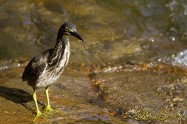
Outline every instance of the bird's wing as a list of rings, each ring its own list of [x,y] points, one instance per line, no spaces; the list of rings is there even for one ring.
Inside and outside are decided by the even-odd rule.
[[[45,51],[42,53],[38,55],[31,59],[31,60],[26,67],[24,72],[22,76],[23,82],[24,80],[31,81],[36,81],[34,80],[38,79],[39,75],[41,75],[43,73],[47,66],[47,61],[49,54],[51,50],[52,49]]]

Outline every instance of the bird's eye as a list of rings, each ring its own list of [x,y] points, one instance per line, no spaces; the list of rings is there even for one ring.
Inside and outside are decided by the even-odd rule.
[[[66,28],[64,29],[68,32],[72,32],[74,31],[68,28]]]
[[[68,28],[65,28],[66,31],[69,31]]]

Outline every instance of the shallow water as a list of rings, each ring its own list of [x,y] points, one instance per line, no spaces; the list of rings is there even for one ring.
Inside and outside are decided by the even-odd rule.
[[[151,0],[141,1],[135,0],[131,1],[121,0],[110,0],[104,1],[96,0],[82,1],[84,0],[71,1],[67,0],[61,1],[60,0],[50,1],[43,0],[39,1],[0,1],[0,28],[0,56],[1,60],[8,59],[17,59],[24,58],[28,59],[32,56],[46,49],[53,47],[55,43],[56,35],[58,29],[61,24],[68,20],[74,23],[77,27],[78,32],[83,36],[86,42],[82,44],[76,42],[77,40],[71,37],[72,54],[70,63],[100,64],[104,64],[112,62],[118,62],[122,64],[126,61],[154,61],[160,59],[169,58],[186,48],[187,44],[186,40],[187,38],[187,21],[186,23],[187,15],[187,4],[185,0],[177,1],[176,0],[170,1],[155,1]]]
[[[180,53],[185,51],[187,47],[187,2],[184,0],[177,1],[177,0],[166,1],[160,0],[146,0],[142,1],[138,0],[75,0],[24,0],[19,0],[15,1],[11,0],[4,1],[0,0],[0,96],[1,118],[8,118],[13,117],[9,121],[11,123],[30,122],[35,108],[31,98],[31,88],[25,84],[23,85],[20,77],[27,62],[31,57],[47,49],[54,47],[56,36],[58,29],[67,19],[76,25],[78,33],[85,39],[85,43],[80,43],[74,38],[70,38],[71,42],[71,54],[70,63],[68,69],[58,83],[51,88],[56,92],[52,92],[53,106],[59,109],[62,113],[49,118],[47,121],[54,123],[62,122],[67,123],[132,123],[172,123],[183,122],[186,118],[187,92],[185,91],[186,87],[186,73],[185,66],[186,61],[185,56],[180,56]],[[27,113],[22,120],[18,120],[12,116],[16,113],[21,117],[23,112]],[[8,109],[1,103],[4,103],[12,107]],[[41,101],[45,99],[45,95],[40,95]],[[27,95],[29,99],[21,99]],[[40,122],[46,123],[45,119]],[[176,116],[173,120],[171,116]],[[45,106],[41,103],[40,107]],[[161,112],[166,111],[165,115]]]

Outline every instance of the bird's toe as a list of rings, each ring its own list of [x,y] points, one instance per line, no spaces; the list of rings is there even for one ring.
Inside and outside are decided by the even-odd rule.
[[[46,112],[49,112],[54,110],[49,106],[46,106],[44,109],[46,114]]]
[[[36,115],[34,119],[32,120],[35,121],[38,117],[42,117],[43,119],[43,113],[42,113],[38,110],[36,113]]]
[[[45,110],[45,113],[44,114],[48,113],[51,114],[56,113],[60,113],[60,111],[50,108],[52,107],[46,106],[44,110]]]

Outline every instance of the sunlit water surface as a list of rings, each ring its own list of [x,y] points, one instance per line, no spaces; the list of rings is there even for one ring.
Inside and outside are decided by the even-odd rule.
[[[79,0],[73,1],[65,0],[63,1],[59,0],[23,1],[19,0],[17,1],[9,0],[7,1],[0,1],[0,60],[24,59],[28,59],[46,49],[53,47],[56,41],[56,34],[61,24],[68,20],[74,23],[77,27],[78,32],[84,37],[86,43],[79,43],[75,38],[71,38],[71,63],[76,63],[80,64],[83,63],[89,65],[96,64],[98,65],[108,63],[118,63],[123,64],[127,61],[143,62],[148,61],[170,61],[173,56],[187,48],[187,2],[184,0],[178,1],[174,0],[170,1],[161,1],[147,0],[143,1],[135,0],[131,1],[127,0],[91,0],[87,1]]]

